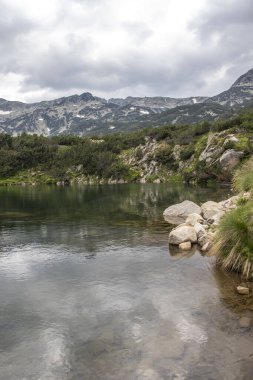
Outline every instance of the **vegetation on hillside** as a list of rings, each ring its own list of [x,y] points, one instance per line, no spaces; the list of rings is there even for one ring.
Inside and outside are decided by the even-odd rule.
[[[0,134],[0,183],[4,184],[25,182],[30,183],[54,183],[58,181],[93,178],[98,181],[103,180],[109,180],[139,181],[145,174],[147,180],[153,181],[158,179],[167,180],[174,176],[180,174],[185,180],[230,179],[231,172],[224,174],[217,165],[215,160],[211,165],[199,160],[201,152],[205,149],[208,139],[208,135],[214,135],[213,143],[222,145],[223,149],[243,150],[244,158],[249,157],[253,152],[252,132],[253,128],[253,111],[251,110],[228,120],[218,121],[213,123],[205,122],[194,125],[172,125],[141,130],[136,132],[87,137],[67,136],[67,135],[47,137],[25,134],[14,137],[4,134]],[[236,134],[238,141],[232,141],[225,137],[230,134]]]

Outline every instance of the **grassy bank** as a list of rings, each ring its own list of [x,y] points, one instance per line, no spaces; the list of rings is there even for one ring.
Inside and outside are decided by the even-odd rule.
[[[213,249],[217,254],[218,263],[225,269],[240,272],[245,279],[253,278],[253,195],[253,157],[252,157],[239,168],[234,175],[233,182],[234,190],[242,194],[238,201],[237,208],[231,211],[222,219],[217,231]],[[243,196],[243,192],[250,192],[250,197],[248,198]]]

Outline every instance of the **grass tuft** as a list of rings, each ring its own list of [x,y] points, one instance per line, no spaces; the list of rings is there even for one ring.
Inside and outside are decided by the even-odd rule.
[[[253,271],[253,202],[250,201],[225,215],[218,228],[212,250],[217,254],[217,261],[224,269],[240,272],[246,278],[252,277]]]
[[[236,171],[233,180],[233,186],[234,188],[237,192],[250,191],[253,189],[253,157],[252,157],[241,166],[241,168]]]

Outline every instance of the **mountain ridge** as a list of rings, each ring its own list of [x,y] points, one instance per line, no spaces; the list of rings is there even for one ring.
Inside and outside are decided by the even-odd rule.
[[[245,107],[253,101],[253,68],[236,80],[229,89],[212,97],[196,96],[182,98],[160,97],[140,97],[112,98],[106,99],[95,96],[89,92],[48,100],[32,103],[25,103],[17,101],[9,101],[0,97],[0,132],[15,135],[23,133],[49,135],[72,134],[80,136],[90,134],[102,134],[127,131],[145,127],[169,124],[191,124],[202,121],[210,121],[229,116],[241,108]]]

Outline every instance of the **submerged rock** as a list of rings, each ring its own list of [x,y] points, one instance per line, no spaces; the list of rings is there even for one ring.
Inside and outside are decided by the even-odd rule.
[[[184,242],[179,244],[179,248],[182,250],[186,250],[186,251],[191,249],[191,245],[192,246],[190,241],[186,242]]]
[[[251,318],[247,316],[242,316],[239,320],[239,326],[243,328],[247,328],[251,326]]]
[[[199,216],[201,212],[201,208],[198,205],[191,201],[187,200],[184,201],[178,204],[173,205],[165,209],[164,214],[163,212],[164,219],[168,222],[172,224],[177,224],[184,223],[189,215],[193,214],[199,214]]]
[[[187,242],[196,243],[197,241],[197,235],[195,230],[194,227],[184,224],[182,224],[171,231],[169,235],[169,243],[171,244],[178,245],[182,243]]]
[[[240,285],[236,287],[238,294],[244,295],[248,295],[250,290],[249,289],[249,288],[245,286]]]

